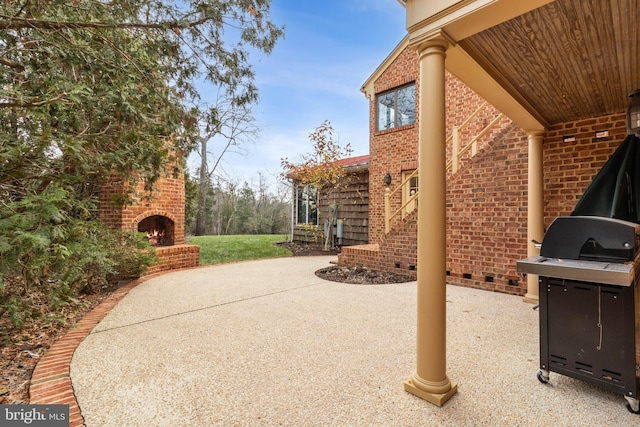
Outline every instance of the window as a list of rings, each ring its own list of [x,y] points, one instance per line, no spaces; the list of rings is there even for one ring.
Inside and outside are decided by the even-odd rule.
[[[297,194],[297,219],[296,224],[310,224],[317,225],[317,219],[318,215],[317,208],[317,188],[312,185],[298,187]]]
[[[403,218],[412,212],[417,206],[417,201],[416,199],[409,201],[418,191],[418,177],[416,174],[416,170],[410,170],[408,171],[402,171],[402,178],[403,182],[408,180],[403,189],[402,194],[402,203],[405,208],[402,212],[402,216]]]
[[[415,95],[415,83],[410,84],[387,92],[382,93],[377,96],[377,131],[385,130],[409,124],[415,123],[415,112],[416,108]]]

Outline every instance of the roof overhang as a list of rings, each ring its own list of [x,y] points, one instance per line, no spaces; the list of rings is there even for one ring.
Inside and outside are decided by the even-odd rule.
[[[640,12],[640,3],[634,0],[468,0],[408,0],[399,2],[406,7],[408,36],[361,88],[369,97],[373,97],[373,82],[406,46],[416,45],[436,34],[443,34],[450,43],[445,64],[446,69],[527,131],[541,130],[557,124],[625,112],[628,104],[627,94],[640,87],[640,65],[637,54],[640,50],[640,28],[636,22]]]
[[[432,0],[428,1],[416,0],[406,0],[406,12],[407,20],[406,25],[412,40],[442,30],[448,34],[454,41],[459,41],[518,16],[549,3],[555,0],[447,0]]]
[[[546,129],[549,124],[523,97],[519,96],[517,91],[511,91],[506,87],[506,83],[496,80],[486,69],[473,59],[461,46],[457,44],[448,49],[445,63],[446,69],[492,105],[502,112],[521,128],[528,131],[536,131]]]
[[[516,97],[495,79],[462,48],[456,44],[447,50],[447,58],[445,65],[447,70],[502,112],[522,128],[528,130],[539,130],[545,128],[547,124],[524,99]],[[393,62],[409,45],[410,39],[407,34],[402,40],[362,85],[361,90],[369,100],[373,100],[375,95],[375,82]]]

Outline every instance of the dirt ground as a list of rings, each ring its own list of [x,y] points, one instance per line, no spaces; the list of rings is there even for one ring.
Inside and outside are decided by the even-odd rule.
[[[91,294],[79,296],[82,304],[73,309],[65,307],[56,313],[51,313],[44,299],[39,303],[34,300],[34,308],[46,314],[36,320],[27,321],[21,329],[10,336],[11,343],[0,344],[0,404],[29,404],[29,386],[32,374],[38,361],[55,341],[66,333],[74,324],[115,290],[128,282],[122,282],[103,287]],[[55,314],[57,322],[46,322],[46,318]],[[10,329],[4,324],[0,323],[0,328]]]
[[[281,242],[276,244],[279,246],[285,248],[292,252],[293,256],[313,256],[332,255],[336,255],[340,253],[340,250],[337,248],[332,248],[327,251],[324,250],[322,245],[318,243],[309,243],[287,242]]]

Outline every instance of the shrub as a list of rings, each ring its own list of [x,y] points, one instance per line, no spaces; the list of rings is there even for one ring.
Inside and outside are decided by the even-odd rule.
[[[90,218],[88,206],[70,205],[68,191],[52,185],[40,194],[28,196],[17,202],[0,204],[0,327],[19,329],[29,320],[48,314],[49,318],[64,307],[72,307],[79,304],[78,296],[93,292],[99,287],[109,283],[138,277],[144,273],[147,267],[156,261],[154,248],[145,240],[133,233],[110,230],[98,220]],[[2,338],[5,342],[9,331],[5,330]]]

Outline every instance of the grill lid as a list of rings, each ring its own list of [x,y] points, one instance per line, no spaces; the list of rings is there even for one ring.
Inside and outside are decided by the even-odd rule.
[[[640,138],[634,135],[628,135],[605,164],[587,188],[575,207],[572,216],[596,216],[616,218],[633,222],[640,223]]]
[[[620,263],[633,260],[638,248],[638,234],[640,234],[640,224],[630,222],[617,219],[591,216],[562,216],[555,219],[545,234],[542,244],[540,255],[544,257],[577,260],[583,260]]]
[[[630,134],[618,148],[598,173],[577,204],[570,216],[557,217],[546,232],[541,246],[540,255],[517,261],[517,272],[545,276],[629,286],[636,279],[636,268],[640,274],[640,259],[635,259],[640,246],[639,240],[640,230],[640,138]]]

